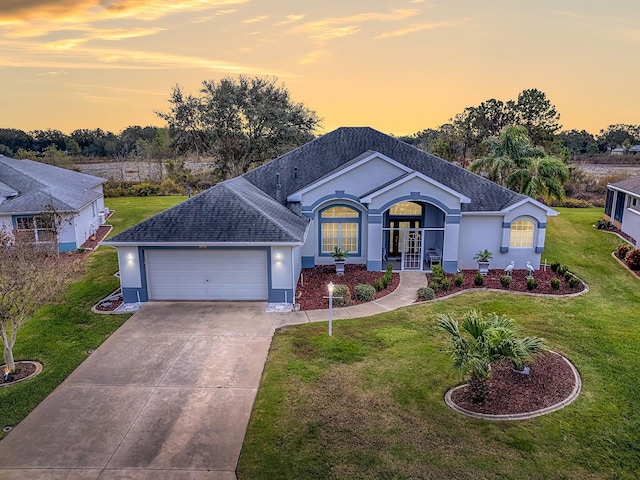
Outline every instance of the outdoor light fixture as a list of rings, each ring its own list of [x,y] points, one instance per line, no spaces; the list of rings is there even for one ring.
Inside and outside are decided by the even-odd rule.
[[[134,261],[134,257],[132,253],[128,253],[127,256],[128,263],[133,263]]]
[[[328,284],[329,298],[329,336],[332,336],[332,311],[333,297],[334,285],[332,281]]]

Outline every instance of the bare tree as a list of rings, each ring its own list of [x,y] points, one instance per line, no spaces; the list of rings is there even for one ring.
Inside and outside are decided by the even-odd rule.
[[[19,328],[41,307],[53,301],[64,292],[69,283],[82,266],[80,261],[65,254],[59,254],[56,249],[51,249],[51,242],[37,242],[33,239],[4,228],[0,232],[0,332],[4,349],[4,360],[9,373],[16,371],[13,352]]]

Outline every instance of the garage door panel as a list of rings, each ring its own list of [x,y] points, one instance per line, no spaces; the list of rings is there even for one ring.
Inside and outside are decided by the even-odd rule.
[[[266,300],[268,295],[267,264],[266,250],[210,250],[150,249],[145,251],[145,259],[149,296],[153,300]]]

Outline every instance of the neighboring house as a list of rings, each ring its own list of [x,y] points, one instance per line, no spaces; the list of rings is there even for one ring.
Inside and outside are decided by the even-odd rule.
[[[29,160],[17,160],[0,155],[0,227],[5,227],[22,235],[26,235],[38,242],[47,243],[52,240],[52,227],[44,222],[42,212],[52,207],[61,217],[62,221],[58,229],[58,245],[60,251],[74,251],[84,243],[97,229],[104,217],[105,211],[102,185],[104,179]]]
[[[455,165],[370,128],[341,128],[314,140],[244,175],[221,183],[194,197],[120,233],[104,243],[118,247],[121,282],[125,301],[196,299],[237,299],[292,303],[302,268],[333,263],[330,253],[337,246],[350,252],[347,262],[366,265],[369,270],[382,271],[391,260],[397,270],[429,270],[432,263],[441,263],[447,272],[478,268],[473,255],[486,248],[493,252],[491,268],[503,269],[513,260],[520,269],[529,261],[538,269],[545,239],[547,217],[557,215],[555,211],[529,197],[516,193]]]
[[[638,145],[633,145],[629,148],[628,153],[634,155],[640,153],[640,144],[636,144]]]
[[[604,214],[604,220],[612,222],[615,227],[636,240],[636,247],[640,249],[640,177],[635,177],[607,185],[607,191]]]
[[[611,149],[610,154],[613,155],[624,155],[626,152],[625,148],[621,147],[619,147]]]

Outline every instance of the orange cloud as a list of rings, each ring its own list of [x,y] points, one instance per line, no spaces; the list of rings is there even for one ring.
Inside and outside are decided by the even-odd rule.
[[[459,24],[463,22],[440,22],[436,23],[419,24],[411,26],[390,32],[386,32],[381,34],[374,37],[375,40],[394,37],[398,37],[417,32],[425,30],[429,30],[454,26]]]

